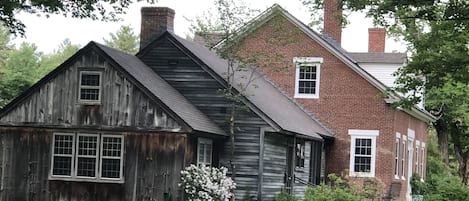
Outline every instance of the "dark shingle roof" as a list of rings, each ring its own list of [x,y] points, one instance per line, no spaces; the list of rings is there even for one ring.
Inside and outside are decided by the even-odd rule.
[[[247,87],[246,94],[247,94],[246,98],[256,107],[283,130],[286,131],[304,135],[314,138],[321,139],[321,138],[318,134],[325,136],[332,137],[332,134],[318,122],[286,96],[259,73],[252,68],[250,68],[245,71],[240,71],[235,78],[235,86],[239,90],[238,82],[239,83],[245,84],[252,72],[254,78],[251,84]],[[225,74],[227,70],[227,61],[219,58],[216,54],[205,47],[179,37],[172,33],[167,32],[181,44],[195,55],[220,77],[225,78]]]
[[[352,57],[357,63],[378,63],[397,64],[404,64],[406,61],[406,54],[404,53],[348,53],[348,55]]]
[[[139,82],[149,91],[186,123],[188,126],[197,131],[205,132],[215,134],[226,135],[224,131],[220,128],[204,114],[200,111],[175,89],[147,66],[137,57],[112,48],[96,43],[94,44],[103,51],[118,64],[129,74],[135,78]]]

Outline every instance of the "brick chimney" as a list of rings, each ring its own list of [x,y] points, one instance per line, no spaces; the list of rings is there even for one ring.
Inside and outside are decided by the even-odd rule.
[[[166,31],[174,32],[174,20],[175,12],[173,9],[166,7],[141,7],[141,21],[140,44],[140,48],[144,47],[153,37]]]
[[[340,45],[341,43],[341,35],[342,29],[341,25],[342,9],[338,9],[338,5],[340,0],[324,0],[324,33],[331,37],[333,39]]]
[[[368,47],[368,52],[384,52],[385,50],[385,44],[386,30],[383,28],[369,28],[368,31],[369,36]]]

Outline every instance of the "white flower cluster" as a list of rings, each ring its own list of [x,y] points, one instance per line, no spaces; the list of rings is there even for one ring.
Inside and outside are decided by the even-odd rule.
[[[232,180],[232,179],[226,176],[227,169],[223,167],[219,168],[200,166],[190,165],[184,169],[181,173],[181,179],[182,181],[180,185],[184,190],[186,194],[187,200],[192,201],[228,201],[232,195],[232,190],[235,189],[236,185]]]

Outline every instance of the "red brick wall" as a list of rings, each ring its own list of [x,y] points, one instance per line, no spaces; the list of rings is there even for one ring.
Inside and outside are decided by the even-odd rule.
[[[333,131],[335,138],[326,162],[328,174],[332,172],[341,174],[349,169],[350,136],[347,129],[379,130],[377,141],[376,177],[384,181],[387,190],[394,177],[394,147],[396,132],[394,128],[398,126],[407,131],[407,127],[415,129],[417,136],[425,136],[425,124],[404,113],[391,109],[380,95],[382,93],[336,57],[291,24],[285,21],[279,30],[278,18],[275,23],[268,23],[262,26],[243,41],[243,55],[250,55],[262,52],[267,53],[270,59],[260,59],[259,66],[263,72],[269,76],[282,90],[292,97],[294,93],[295,79],[295,68],[292,57],[322,57],[324,61],[321,67],[319,99],[295,99],[300,103],[325,125]],[[288,33],[293,40],[287,43],[272,43],[272,38],[276,38],[278,34],[284,34]]]
[[[385,46],[386,30],[383,28],[369,28],[368,31],[369,36],[368,45],[368,52],[384,52],[385,50]]]

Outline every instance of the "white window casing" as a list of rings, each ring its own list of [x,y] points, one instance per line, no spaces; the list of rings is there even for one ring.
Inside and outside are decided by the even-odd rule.
[[[306,98],[315,99],[319,98],[321,64],[323,63],[323,58],[317,57],[293,57],[293,61],[295,64],[296,69],[295,74],[295,91],[294,98]]]
[[[351,136],[350,157],[350,176],[355,177],[375,177],[376,159],[376,139],[379,135],[379,130],[367,130],[349,129],[347,133]],[[357,148],[361,153],[356,153]],[[357,160],[361,161],[358,163],[355,161]]]
[[[79,102],[85,104],[98,104],[101,102],[102,84],[102,72],[100,71],[80,71],[79,77],[79,81],[78,98]],[[86,76],[98,76],[97,80],[94,79],[97,77],[89,77],[93,79],[88,80],[85,80],[87,82],[83,82]]]
[[[198,138],[197,153],[197,165],[211,166],[212,164],[213,143],[213,141],[212,139],[204,138]]]
[[[404,180],[405,180],[406,177],[404,176],[406,175],[405,170],[406,159],[407,147],[407,137],[408,136],[404,135],[402,137],[402,143],[401,160],[401,179]]]
[[[124,143],[124,137],[121,135],[116,135],[96,133],[62,133],[58,132],[53,134],[51,165],[51,167],[49,179],[54,180],[80,181],[93,182],[124,183],[123,173]],[[103,166],[103,160],[115,160],[111,165]],[[102,174],[109,170],[113,171],[114,175],[110,177]],[[106,143],[110,140],[115,143]]]
[[[421,178],[423,180],[425,176],[425,166],[426,168],[425,163],[426,160],[425,155],[425,151],[426,147],[424,146],[426,145],[423,141],[421,144],[421,154],[420,159],[421,157],[420,161],[421,160],[420,164]]]
[[[420,153],[420,141],[418,140],[416,140],[415,147],[415,155],[414,166],[415,164],[414,172],[421,176],[423,174],[420,171],[419,164],[420,166],[420,157],[419,159]]]
[[[396,134],[395,147],[395,156],[394,167],[394,171],[395,179],[399,179],[399,171],[400,165],[399,167],[400,157],[400,149],[401,139],[401,135],[398,131]]]

